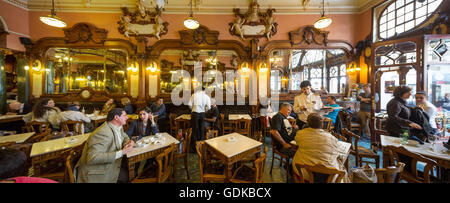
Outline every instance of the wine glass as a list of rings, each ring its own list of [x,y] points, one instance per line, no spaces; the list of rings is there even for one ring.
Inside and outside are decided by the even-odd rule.
[[[435,150],[435,142],[437,139],[436,135],[430,135],[429,134],[428,139],[430,142],[432,146],[431,147],[434,152]]]

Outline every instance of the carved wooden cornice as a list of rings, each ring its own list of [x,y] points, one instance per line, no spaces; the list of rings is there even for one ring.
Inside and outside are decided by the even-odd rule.
[[[202,44],[209,45],[217,45],[219,40],[218,39],[220,32],[216,31],[209,30],[206,26],[200,26],[200,27],[194,30],[185,30],[179,31],[181,41],[183,45],[190,45],[194,43],[198,45],[204,45]]]
[[[297,30],[289,32],[289,38],[292,46],[297,45],[299,45],[303,43],[310,44],[314,44],[327,46],[328,40],[328,36],[329,32],[327,31],[322,31],[315,28],[311,25],[307,25]]]
[[[106,41],[108,31],[106,29],[102,29],[98,28],[91,24],[87,23],[78,23],[73,26],[73,27],[62,29],[64,30],[65,38],[66,43],[80,43],[78,42],[88,43],[90,42],[96,44],[102,44]]]

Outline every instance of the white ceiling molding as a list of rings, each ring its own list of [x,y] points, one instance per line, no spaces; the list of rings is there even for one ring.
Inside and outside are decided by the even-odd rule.
[[[21,8],[28,11],[29,10],[28,7],[28,0],[2,0],[5,2]]]
[[[55,0],[55,8],[57,12],[88,12],[111,13],[120,13],[120,7],[124,7],[135,8],[135,0]],[[308,6],[304,10],[300,0],[258,0],[261,9],[276,8],[276,15],[307,14],[321,14],[321,0],[311,0]],[[196,6],[194,9],[194,14],[233,14],[232,9],[237,8],[244,10],[248,10],[249,1],[239,0],[195,0]],[[337,14],[344,14],[361,13],[384,0],[328,0],[325,7],[326,13]],[[184,0],[169,0],[165,7],[164,14],[189,14],[188,1]],[[49,11],[51,8],[51,2],[47,0],[5,0],[3,1],[22,2],[32,11]]]

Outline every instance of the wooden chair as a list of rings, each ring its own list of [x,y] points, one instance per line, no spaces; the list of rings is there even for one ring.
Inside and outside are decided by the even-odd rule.
[[[339,111],[339,113],[341,113],[343,120],[344,129],[345,128],[349,129],[351,131],[357,130],[361,136],[362,132],[362,128],[360,124],[351,121],[352,119],[352,114],[350,114],[346,111]]]
[[[65,167],[67,157],[69,156],[72,151],[72,149],[68,149],[58,152],[57,158],[45,161],[45,164],[41,163],[37,166],[33,166],[35,172],[34,176],[36,177],[45,178],[53,180],[60,182],[64,182],[66,170],[66,165]],[[36,171],[41,171],[37,174]],[[39,170],[35,170],[38,168],[36,167],[39,167]]]
[[[297,125],[296,124],[296,119],[289,118],[288,121],[290,122],[291,126]]]
[[[262,140],[265,140],[265,138],[269,133],[270,135],[270,117],[267,117],[268,119],[266,122],[266,118],[265,116],[260,116],[260,122],[262,133]],[[267,122],[269,123],[269,127],[267,126]]]
[[[170,130],[170,134],[174,136],[175,135],[179,132],[178,131],[175,119],[176,119],[176,114],[172,113],[170,113],[169,116],[169,122]]]
[[[397,166],[399,162],[405,163],[405,168],[401,175],[401,179],[408,181],[406,182],[419,183],[431,183],[431,176],[429,175],[433,173],[433,168],[438,164],[433,160],[416,153],[408,151],[407,149],[402,146],[398,147],[394,146],[386,146],[382,149],[388,151],[390,164],[394,166],[397,161]],[[423,175],[417,171],[417,162],[422,162],[426,164],[424,168]]]
[[[78,121],[69,120],[61,122],[61,130],[67,132],[74,132],[76,134],[82,134],[84,131],[83,127],[84,127],[83,121]]]
[[[211,182],[224,182],[226,178],[224,167],[222,166],[221,170],[219,169],[221,168],[214,168],[211,163],[209,163],[207,155],[206,145],[204,141],[198,141],[196,144],[196,150],[198,157],[199,165],[200,179],[200,183]],[[221,174],[218,171],[222,171]]]
[[[341,181],[344,177],[346,173],[344,170],[339,170],[332,168],[326,168],[328,167],[318,165],[314,166],[309,165],[305,165],[297,163],[295,166],[298,172],[298,175],[297,172],[294,179],[296,183],[315,183],[314,176],[315,173],[328,175],[327,182],[328,183],[340,183]],[[306,170],[308,174],[309,178],[309,181],[305,181],[305,180],[301,171],[302,168]]]
[[[237,169],[230,180],[230,182],[235,183],[262,183],[263,181],[264,167],[268,149],[266,148],[265,147],[264,153],[258,158],[253,162],[254,167],[246,166],[248,165],[243,164]]]
[[[220,115],[221,121],[222,131],[222,135],[228,134],[233,132],[234,129],[233,128],[232,124],[224,119],[224,114],[221,113]]]
[[[381,168],[375,170],[375,172],[377,176],[377,182],[380,183],[399,183],[399,182],[401,178],[401,174],[403,171],[405,164],[398,161],[397,166],[393,167]]]
[[[331,134],[339,140],[346,142],[348,142],[347,137],[344,136],[334,132],[330,132]]]
[[[236,121],[236,128],[235,132],[236,132],[245,136],[250,136],[251,132],[251,120],[245,119],[240,119]]]
[[[69,183],[75,183],[76,181],[73,171],[74,171],[74,167],[77,163],[81,157],[84,146],[84,144],[83,144],[78,147],[72,149],[69,155],[67,156],[66,161],[66,166],[64,178],[64,182]]]
[[[278,151],[275,146],[274,142],[276,142],[276,141],[272,134],[271,136],[272,138],[272,159],[270,173],[271,175],[272,173],[274,161],[275,159],[280,161],[280,168],[284,162],[285,165],[286,173],[286,182],[288,182],[289,176],[290,158],[292,158]],[[280,157],[278,157],[274,155],[278,155]]]
[[[329,132],[331,132],[332,128],[332,123],[333,125],[332,119],[331,119],[327,117],[323,117],[323,125],[324,123],[323,129]]]
[[[349,130],[345,128],[343,129],[342,130],[342,135],[346,137],[347,138],[347,142],[352,144],[350,153],[354,155],[355,157],[355,162],[356,166],[358,166],[362,167],[362,163],[372,163],[376,165],[376,168],[379,168],[380,164],[380,158],[376,151],[359,146],[358,147],[358,142],[360,138],[360,137]],[[374,162],[363,160],[363,158],[369,158],[374,159]]]
[[[156,167],[152,166],[151,166],[146,169],[134,179],[130,182],[133,183],[162,183],[166,181],[171,177],[172,177],[174,160],[174,156],[176,149],[176,145],[172,144],[160,154],[156,157],[157,165]]]
[[[207,139],[212,139],[218,137],[219,132],[220,131],[216,130],[209,129],[208,131],[207,129],[206,138]]]
[[[26,124],[23,129],[23,131],[28,133],[29,132],[35,132],[37,134],[49,131],[51,131],[50,126],[52,125],[48,122],[42,122],[33,121],[26,123]]]
[[[176,166],[178,160],[182,158],[183,158],[184,162],[184,166],[186,171],[187,178],[188,180],[190,179],[188,167],[188,158],[190,147],[192,132],[192,128],[189,128],[183,132],[183,136],[180,141],[180,145],[182,145],[182,151],[177,151],[174,158],[174,166]],[[175,172],[176,167],[174,167],[174,171],[173,175],[175,180]]]
[[[41,133],[37,133],[35,134],[25,141],[25,143],[34,143],[38,142],[45,141],[47,137],[51,134],[50,130],[46,130],[48,131],[45,131]]]

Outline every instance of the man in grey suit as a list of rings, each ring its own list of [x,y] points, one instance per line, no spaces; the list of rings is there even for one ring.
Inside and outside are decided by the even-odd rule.
[[[76,179],[78,183],[119,183],[128,182],[128,171],[126,162],[126,158],[121,158],[133,149],[134,143],[123,130],[122,126],[125,125],[128,118],[125,111],[119,108],[115,108],[110,111],[107,116],[107,121],[93,132],[85,144],[81,158],[75,167],[76,171]]]

